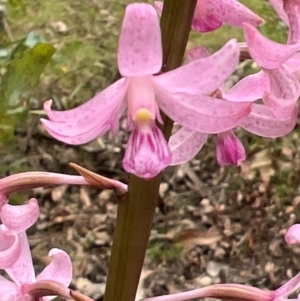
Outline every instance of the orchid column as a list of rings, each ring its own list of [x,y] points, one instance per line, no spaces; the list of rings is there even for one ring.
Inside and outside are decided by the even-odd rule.
[[[138,284],[147,246],[153,217],[157,203],[159,186],[161,179],[161,174],[150,180],[144,180],[133,175],[130,176],[129,189],[128,193],[118,206],[117,222],[114,237],[105,296],[105,301],[134,301]],[[165,0],[161,23],[164,59],[163,67],[163,71],[167,71],[175,68],[181,65],[182,60],[191,26],[193,16],[196,4],[196,0]],[[161,115],[164,122],[162,129],[165,136],[168,139],[170,135],[173,123],[167,116]]]

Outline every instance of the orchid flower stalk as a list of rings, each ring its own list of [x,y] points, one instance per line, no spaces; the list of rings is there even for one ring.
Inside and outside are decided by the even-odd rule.
[[[118,210],[116,228],[114,234],[112,252],[110,260],[106,290],[104,300],[111,301],[133,301],[136,297],[136,293],[143,264],[148,243],[153,216],[157,206],[159,186],[161,179],[159,175],[148,181],[139,178],[131,174],[129,184],[129,191],[125,198],[118,204]],[[161,21],[162,29],[163,53],[164,53],[163,62],[164,70],[167,71],[178,67],[182,64],[182,59],[189,33],[196,2],[195,0],[165,0],[165,4],[167,8],[163,13]],[[171,120],[165,116],[162,129],[166,137],[169,138]],[[180,36],[176,36],[180,32]]]

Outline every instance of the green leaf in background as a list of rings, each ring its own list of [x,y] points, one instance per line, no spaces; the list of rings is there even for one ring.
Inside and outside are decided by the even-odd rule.
[[[30,32],[27,36],[27,37],[15,42],[16,46],[14,48],[11,52],[10,59],[11,60],[18,58],[20,58],[24,56],[24,52],[30,48],[33,48],[37,43],[41,43],[45,42],[40,35],[39,35],[34,32]]]
[[[23,52],[21,56],[17,56],[8,64],[6,72],[2,79],[0,87],[0,143],[10,139],[13,137],[15,123],[22,121],[27,117],[28,109],[28,102],[34,90],[39,83],[39,79],[45,67],[54,53],[55,52],[55,48],[49,44],[45,43],[37,43],[34,47]]]
[[[22,2],[22,0],[8,0],[9,5],[13,6],[11,7],[15,7],[19,6]]]

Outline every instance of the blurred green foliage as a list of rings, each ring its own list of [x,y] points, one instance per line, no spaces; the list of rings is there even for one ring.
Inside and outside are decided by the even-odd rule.
[[[156,241],[152,242],[150,242],[148,248],[148,252],[147,250],[148,255],[152,260],[157,261],[166,260],[164,261],[173,260],[171,259],[177,258],[181,255],[183,250],[183,246],[178,243],[167,244],[166,242]]]
[[[45,43],[38,43],[32,48],[26,49],[23,44],[17,45],[18,51],[13,51],[12,59],[7,65],[5,74],[2,78],[0,86],[0,141],[7,140],[14,136],[14,127],[17,122],[23,121],[27,117],[28,109],[28,102],[32,94],[39,82],[40,76],[51,57],[55,53],[55,48],[49,44]]]

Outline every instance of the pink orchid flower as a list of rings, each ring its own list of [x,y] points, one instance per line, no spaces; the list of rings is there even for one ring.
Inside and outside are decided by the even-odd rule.
[[[48,253],[52,258],[51,263],[44,269],[40,275],[35,278],[34,270],[28,240],[25,231],[36,222],[39,215],[39,208],[37,200],[31,199],[28,204],[18,206],[14,206],[7,204],[3,205],[1,217],[3,223],[0,227],[0,268],[4,269],[12,280],[8,280],[0,275],[0,296],[1,301],[33,301],[42,296],[39,300],[47,301],[53,299],[56,294],[61,296],[70,297],[68,286],[70,284],[72,276],[72,264],[69,255],[60,249],[53,249]],[[43,297],[46,294],[40,292],[42,288],[44,291],[49,291],[49,297]]]
[[[239,126],[257,135],[265,137],[274,138],[281,137],[289,133],[294,127],[297,121],[298,111],[297,105],[293,104],[292,109],[287,112],[285,119],[279,119],[268,106],[254,103],[254,101],[262,98],[266,93],[270,92],[270,84],[269,77],[266,73],[260,72],[244,78],[228,91],[224,91],[223,86],[214,94],[226,101],[237,103],[251,103],[251,113],[240,121]],[[185,163],[194,157],[202,148],[206,141],[208,136],[208,132],[201,132],[185,127],[183,127],[170,137],[169,144],[172,154],[172,161],[170,165],[176,165]],[[241,142],[235,135],[233,131],[234,127],[223,132],[217,133],[216,153],[218,162],[221,166],[229,164],[233,165],[237,165],[246,158],[246,152]],[[208,51],[203,47],[198,47],[188,52],[188,59],[192,60],[196,58],[208,56]]]
[[[237,137],[232,130],[230,130],[219,134],[217,134],[216,153],[217,160],[220,166],[223,166],[229,164],[236,166],[241,162],[245,160],[246,158],[246,152],[244,147],[242,143]]]
[[[295,70],[291,70],[291,60],[289,63],[289,59],[293,59],[292,63],[295,64],[297,59],[299,64],[300,62],[299,57],[296,51],[300,50],[300,41],[296,44],[280,44],[266,38],[254,27],[248,24],[244,24],[244,33],[250,55],[257,64],[262,67],[261,76],[267,77],[269,81],[269,89],[265,91],[262,98],[266,106],[268,106],[278,119],[283,120],[290,118],[292,112],[295,108],[300,95],[300,84],[294,72],[300,69],[300,65],[294,65],[293,68],[298,68]],[[230,98],[231,94],[226,96]]]
[[[288,244],[296,244],[300,243],[300,224],[294,224],[288,229],[285,235],[285,239]]]
[[[272,41],[265,37],[255,28],[249,24],[244,23],[244,35],[250,55],[257,64],[262,67],[261,73],[269,79],[270,90],[264,92],[263,99],[264,103],[269,107],[277,118],[283,120],[288,119],[295,108],[300,95],[299,73],[300,69],[300,54],[296,52],[300,50],[300,0],[270,0],[271,3],[282,19],[289,26],[289,32],[287,44],[282,44]]]
[[[197,298],[213,298],[229,300],[233,299],[243,301],[296,301],[300,299],[298,294],[298,298],[290,299],[287,297],[300,287],[300,274],[297,275],[277,289],[272,291],[264,290],[249,286],[240,284],[233,284],[229,283],[223,284],[215,284],[193,290],[167,295],[142,299],[141,301],[181,301],[193,299]]]
[[[255,26],[258,26],[264,23],[264,20],[238,1],[236,0],[221,0],[217,1],[211,0],[198,0],[196,7],[192,24],[193,29],[203,33],[212,31],[218,29],[223,23],[231,26],[238,27],[242,27],[243,22],[246,22]],[[155,1],[155,6],[157,10],[161,15],[163,7],[163,2],[159,1]]]
[[[298,0],[269,0],[273,7],[276,11],[285,24],[290,28],[288,37],[287,44],[294,44],[299,42],[300,40],[300,1]]]
[[[51,110],[51,100],[45,103],[44,108],[50,120],[42,119],[43,124],[50,134],[59,140],[71,144],[80,144],[85,143],[100,136],[109,130],[116,134],[118,130],[118,120],[127,107],[127,127],[132,130],[127,145],[123,162],[125,170],[140,177],[147,178],[153,177],[170,164],[172,159],[170,150],[162,133],[154,121],[162,122],[159,109],[165,112],[168,116],[181,125],[199,131],[214,133],[222,132],[235,126],[250,112],[250,105],[246,103],[236,103],[228,102],[207,95],[219,87],[234,70],[238,62],[239,52],[236,40],[231,40],[221,49],[209,57],[193,61],[173,71],[158,75],[162,66],[162,54],[161,35],[157,13],[151,5],[143,3],[135,3],[127,6],[120,35],[118,55],[118,62],[119,70],[123,78],[110,86],[86,103],[72,110],[61,112]]]
[[[285,120],[279,120],[267,106],[253,103],[251,107],[251,113],[237,125],[250,132],[259,136],[271,138],[283,137],[292,131],[297,123],[298,111],[296,106],[292,112],[289,119]],[[172,152],[172,161],[170,165],[178,165],[189,161],[201,150],[207,139],[208,135],[207,133],[199,132],[183,127],[170,137],[169,146]],[[237,165],[245,159],[245,151],[242,144],[230,129],[228,131],[218,134],[217,143],[217,157],[218,163],[222,166],[228,164]]]
[[[39,216],[40,212],[37,200],[33,198],[27,203],[23,205],[13,206],[8,204],[4,204],[1,209],[1,219],[3,224],[0,225],[0,241],[1,239],[0,247],[1,245],[0,254],[0,268],[4,269],[9,267],[13,265],[20,256],[22,250],[22,246],[28,244],[26,235],[25,231],[33,225],[37,220]]]

